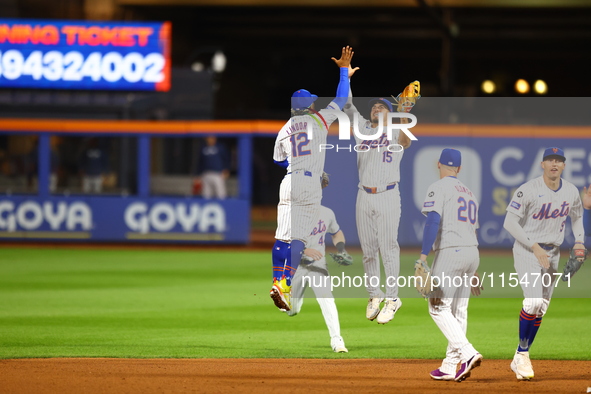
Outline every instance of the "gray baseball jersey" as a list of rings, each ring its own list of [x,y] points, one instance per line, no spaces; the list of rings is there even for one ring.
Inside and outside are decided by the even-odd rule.
[[[441,217],[440,227],[434,244],[432,249],[437,250],[451,247],[470,246],[477,246],[478,244],[476,233],[478,226],[478,202],[476,197],[458,178],[447,176],[435,182],[429,186],[423,205],[422,212],[426,217],[429,212],[437,212]]]
[[[381,127],[382,135],[377,139],[373,140],[360,138],[354,133],[357,145],[357,161],[359,172],[359,188],[363,190],[363,187],[376,188],[378,192],[386,190],[387,186],[400,181],[400,163],[404,154],[404,150],[398,145],[399,129],[393,130],[391,140],[387,139],[386,127]],[[359,115],[359,120],[357,126],[360,134],[367,135],[375,135],[380,129],[380,127],[373,127],[370,121]],[[359,112],[352,104],[345,108],[345,112],[353,123],[354,120],[354,114]]]
[[[286,175],[280,186],[280,201],[278,207],[278,226],[275,238],[287,241],[296,239],[308,244],[308,233],[319,216],[319,208],[322,196],[320,177],[323,171],[325,158],[325,150],[320,150],[320,144],[326,144],[328,128],[338,117],[331,111],[322,110],[308,115],[294,116],[282,127],[277,136],[274,149],[273,159],[277,161],[288,160],[289,164]],[[326,109],[335,110],[340,108],[332,101]],[[308,129],[312,130],[312,136],[308,135]]]
[[[563,179],[560,188],[554,191],[547,187],[542,175],[525,183],[516,190],[506,210],[521,218],[520,223],[530,239],[535,242],[560,246],[564,240],[566,220],[568,215],[573,220],[581,217],[583,210],[579,192],[573,184]]]
[[[338,117],[331,111],[327,111],[323,109],[318,112],[310,114],[291,117],[281,129],[277,135],[274,150],[273,159],[277,161],[282,161],[288,158],[289,164],[287,169],[287,173],[299,170],[309,171],[316,175],[322,174],[324,167],[326,149],[320,150],[321,144],[326,144],[326,139],[328,132],[328,128]],[[339,110],[339,106],[332,101],[326,109]],[[309,135],[308,129],[311,129],[313,135]]]
[[[326,272],[328,275],[328,270],[325,256],[326,236],[328,234],[335,235],[340,229],[334,213],[331,209],[324,206],[320,206],[320,212],[319,219],[310,234],[310,243],[306,246],[320,252],[324,256],[319,260],[317,260],[308,265]]]

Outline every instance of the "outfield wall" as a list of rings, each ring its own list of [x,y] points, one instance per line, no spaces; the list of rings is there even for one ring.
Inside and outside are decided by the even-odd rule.
[[[21,240],[61,240],[165,242],[248,243],[250,235],[250,215],[252,168],[252,137],[273,138],[284,123],[280,121],[89,121],[2,119],[0,123],[0,134],[26,133],[39,135],[38,162],[38,193],[34,195],[0,195],[0,239]],[[567,165],[563,176],[580,188],[591,182],[591,127],[575,126],[534,126],[421,124],[412,129],[418,139],[404,154],[401,167],[402,214],[399,241],[402,246],[420,246],[424,218],[419,212],[428,185],[437,179],[436,163],[441,149],[451,146],[463,152],[463,166],[460,177],[480,199],[480,245],[491,247],[509,247],[513,241],[502,228],[506,206],[514,189],[522,183],[542,173],[539,165],[543,148],[557,145],[565,150]],[[150,195],[150,145],[152,136],[179,137],[206,135],[214,134],[237,138],[239,147],[238,170],[239,195],[222,201],[187,198],[158,197]],[[49,139],[50,135],[104,135],[137,137],[137,194],[132,196],[71,195],[63,196],[49,193]],[[331,186],[324,191],[323,204],[333,208],[350,245],[358,243],[355,221],[355,203],[358,179],[356,162],[357,154],[348,146],[354,142],[337,140],[338,127],[333,126],[327,142],[341,148],[327,151],[325,168],[332,178]],[[272,165],[272,152],[268,152],[267,162]],[[573,242],[567,230],[567,243]]]
[[[414,132],[418,139],[404,153],[401,164],[401,177],[400,188],[402,203],[402,215],[399,230],[399,243],[403,246],[420,246],[425,219],[420,212],[428,186],[439,178],[436,165],[442,148],[458,148],[462,153],[462,167],[459,177],[479,198],[479,241],[481,246],[492,247],[512,247],[513,239],[502,227],[507,206],[515,189],[524,182],[543,174],[540,165],[544,148],[558,146],[564,149],[567,160],[563,177],[581,189],[591,182],[591,128],[579,127],[548,127],[526,128],[515,126],[479,126],[461,125],[454,129],[448,125],[419,125]],[[335,149],[328,151],[325,169],[331,175],[332,185],[324,191],[323,204],[334,210],[342,229],[346,232],[348,243],[358,243],[355,222],[355,202],[357,194],[357,173],[356,156],[347,151],[348,141],[339,141],[336,136],[330,136],[328,143],[335,145]],[[568,219],[565,243],[571,246],[574,241]],[[336,145],[346,148],[336,151]]]

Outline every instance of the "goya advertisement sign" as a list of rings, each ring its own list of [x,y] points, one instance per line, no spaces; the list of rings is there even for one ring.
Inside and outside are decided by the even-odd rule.
[[[147,23],[72,21],[19,19],[0,19],[0,88],[94,89],[101,90],[145,90],[166,91],[170,90],[170,54],[171,26],[170,22]]]
[[[46,239],[116,241],[169,241],[229,243],[248,243],[250,232],[249,201],[232,199],[220,200],[210,200],[179,198],[130,198],[101,196],[55,197],[42,198],[35,196],[9,196],[0,198],[0,240]]]

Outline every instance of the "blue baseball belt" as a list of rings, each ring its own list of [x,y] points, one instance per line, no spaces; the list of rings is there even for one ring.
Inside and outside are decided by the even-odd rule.
[[[364,191],[365,191],[370,194],[374,194],[378,193],[378,188],[376,187],[370,187],[362,186]],[[386,187],[385,191],[394,189],[396,187],[397,183],[392,184],[387,186]]]
[[[556,246],[552,244],[537,243],[543,249],[547,251],[549,251],[553,250]]]

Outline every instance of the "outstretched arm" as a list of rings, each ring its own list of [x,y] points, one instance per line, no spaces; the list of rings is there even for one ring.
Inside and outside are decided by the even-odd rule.
[[[342,53],[340,59],[331,58],[340,69],[340,78],[335,99],[332,101],[339,106],[339,109],[343,109],[346,103],[349,90],[349,72],[351,60],[354,53],[351,47],[347,46],[342,49]]]

